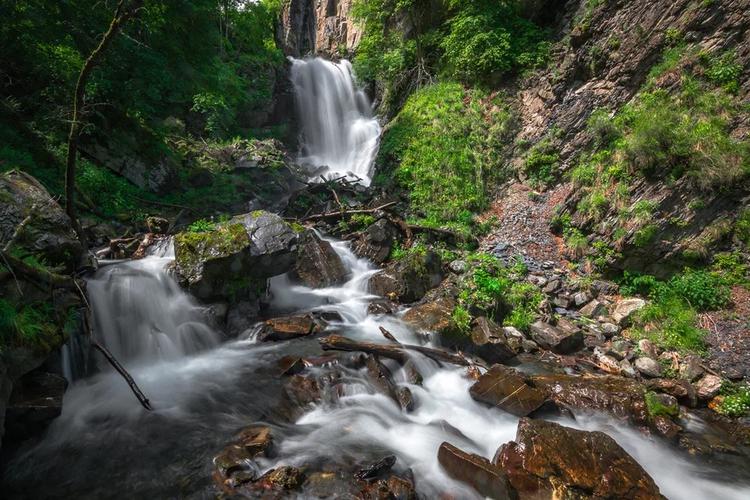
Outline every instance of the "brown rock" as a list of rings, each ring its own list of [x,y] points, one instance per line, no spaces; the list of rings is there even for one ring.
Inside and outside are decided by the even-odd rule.
[[[279,318],[269,319],[263,324],[257,336],[258,340],[263,341],[282,341],[318,333],[322,330],[321,324],[310,315],[298,315]]]
[[[446,298],[442,298],[435,301],[421,304],[411,308],[404,314],[403,319],[405,322],[419,331],[441,334],[445,333],[449,334],[453,332],[455,328],[452,318],[452,314],[455,304],[451,299]]]
[[[637,311],[645,307],[646,303],[643,299],[637,298],[626,298],[628,299],[623,299],[616,303],[612,315],[613,320],[619,325],[627,326],[629,324],[631,316]]]
[[[698,381],[695,385],[697,395],[700,399],[709,400],[716,396],[719,392],[721,388],[722,382],[721,378],[717,376],[709,374],[707,374]]]
[[[581,330],[568,328],[564,329],[541,321],[538,321],[530,326],[530,334],[532,339],[543,348],[559,354],[568,354],[577,351],[583,347],[583,334]]]
[[[483,496],[501,500],[515,498],[515,495],[506,475],[502,469],[483,457],[465,452],[444,441],[440,447],[438,453],[438,460],[440,464],[450,476],[471,486]]]
[[[597,411],[606,412],[616,417],[626,419],[637,425],[645,425],[648,421],[648,415],[644,398],[644,386],[634,380],[618,377],[607,376],[587,377],[556,374],[532,376],[530,381],[533,386],[549,394],[552,401],[562,408],[581,411]]]
[[[501,446],[494,462],[505,471],[513,487],[518,491],[521,498],[553,498],[650,499],[663,498],[653,480],[634,459],[623,450],[612,438],[601,432],[590,432],[571,429],[552,422],[522,418],[518,425],[516,440]]]
[[[279,375],[294,375],[299,373],[304,370],[305,366],[304,362],[301,358],[293,356],[285,356],[278,360],[277,365],[279,369]]]
[[[470,389],[470,393],[473,399],[489,405],[498,407],[516,416],[526,416],[541,406],[546,399],[546,394],[534,388],[527,384],[523,375],[511,368],[501,365],[494,365],[488,372],[481,376],[477,382]]]
[[[659,416],[654,417],[652,426],[659,435],[669,440],[675,440],[683,429],[671,419],[667,417],[659,415]]]
[[[506,361],[514,357],[516,353],[508,344],[507,340],[502,328],[497,325],[493,322],[485,317],[480,317],[473,321],[473,327],[471,333],[471,345],[468,346],[467,351],[480,357],[490,363],[498,363]]]

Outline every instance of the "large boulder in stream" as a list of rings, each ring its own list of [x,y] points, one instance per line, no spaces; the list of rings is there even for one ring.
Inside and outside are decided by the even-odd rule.
[[[321,239],[312,231],[306,231],[300,234],[296,255],[296,259],[292,273],[293,277],[307,286],[313,288],[330,287],[344,282],[348,273],[341,259],[329,242]]]
[[[494,461],[505,473],[521,498],[634,499],[663,499],[653,480],[637,462],[610,437],[601,432],[591,432],[572,429],[552,422],[522,418],[518,425],[516,440],[503,445],[497,452]]]
[[[415,302],[423,298],[428,291],[440,284],[443,278],[442,262],[440,256],[434,252],[428,250],[423,252],[413,252],[402,259],[390,264],[383,270],[371,277],[369,284],[370,290],[373,294],[385,297],[405,303]]]
[[[480,377],[470,389],[470,394],[472,398],[478,401],[503,410],[520,417],[526,416],[535,410],[541,407],[547,398],[546,393],[535,388],[527,383],[523,374],[512,368],[497,364]]]
[[[235,302],[246,296],[257,294],[258,290],[264,288],[266,279],[289,271],[294,264],[298,234],[280,216],[264,211],[257,211],[236,216],[229,221],[218,226],[214,230],[203,232],[184,232],[175,236],[175,268],[179,281],[199,299]]]
[[[501,500],[517,498],[505,472],[502,469],[485,458],[478,455],[466,452],[444,441],[438,451],[438,461],[447,474],[455,479],[471,486],[484,497]]]

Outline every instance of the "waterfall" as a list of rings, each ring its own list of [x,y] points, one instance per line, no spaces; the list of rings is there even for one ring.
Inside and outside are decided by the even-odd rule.
[[[156,254],[140,259],[103,267],[89,280],[87,285],[92,306],[94,335],[122,362],[147,363],[162,359],[175,359],[217,345],[220,339],[218,334],[205,324],[204,309],[182,290],[165,268],[173,259],[173,249],[171,244],[156,249]]]
[[[371,164],[377,151],[380,128],[378,121],[372,115],[372,105],[363,91],[356,88],[350,63],[346,60],[336,63],[319,58],[302,60],[292,59],[291,79],[294,87],[296,107],[301,130],[300,164],[308,166],[315,176],[336,177],[344,175],[354,178],[359,177],[363,185],[369,185]]]

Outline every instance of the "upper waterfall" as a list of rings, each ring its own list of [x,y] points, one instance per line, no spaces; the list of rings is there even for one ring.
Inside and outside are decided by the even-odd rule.
[[[319,58],[301,60],[292,58],[291,78],[294,88],[298,117],[301,128],[301,142],[299,162],[314,167],[323,167],[322,175],[329,177],[354,174],[367,186],[370,182],[370,170],[377,148],[381,128],[376,118],[372,116],[371,102],[363,91],[356,88],[350,63],[346,60],[336,63]]]

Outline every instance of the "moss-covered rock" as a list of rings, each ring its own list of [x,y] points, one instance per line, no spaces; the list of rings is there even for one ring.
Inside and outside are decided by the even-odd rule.
[[[184,232],[175,236],[175,267],[180,282],[201,300],[220,300],[235,302],[244,297],[257,297],[265,286],[265,279],[288,271],[293,263],[298,234],[278,216],[263,210],[237,216],[212,230],[200,232]]]

